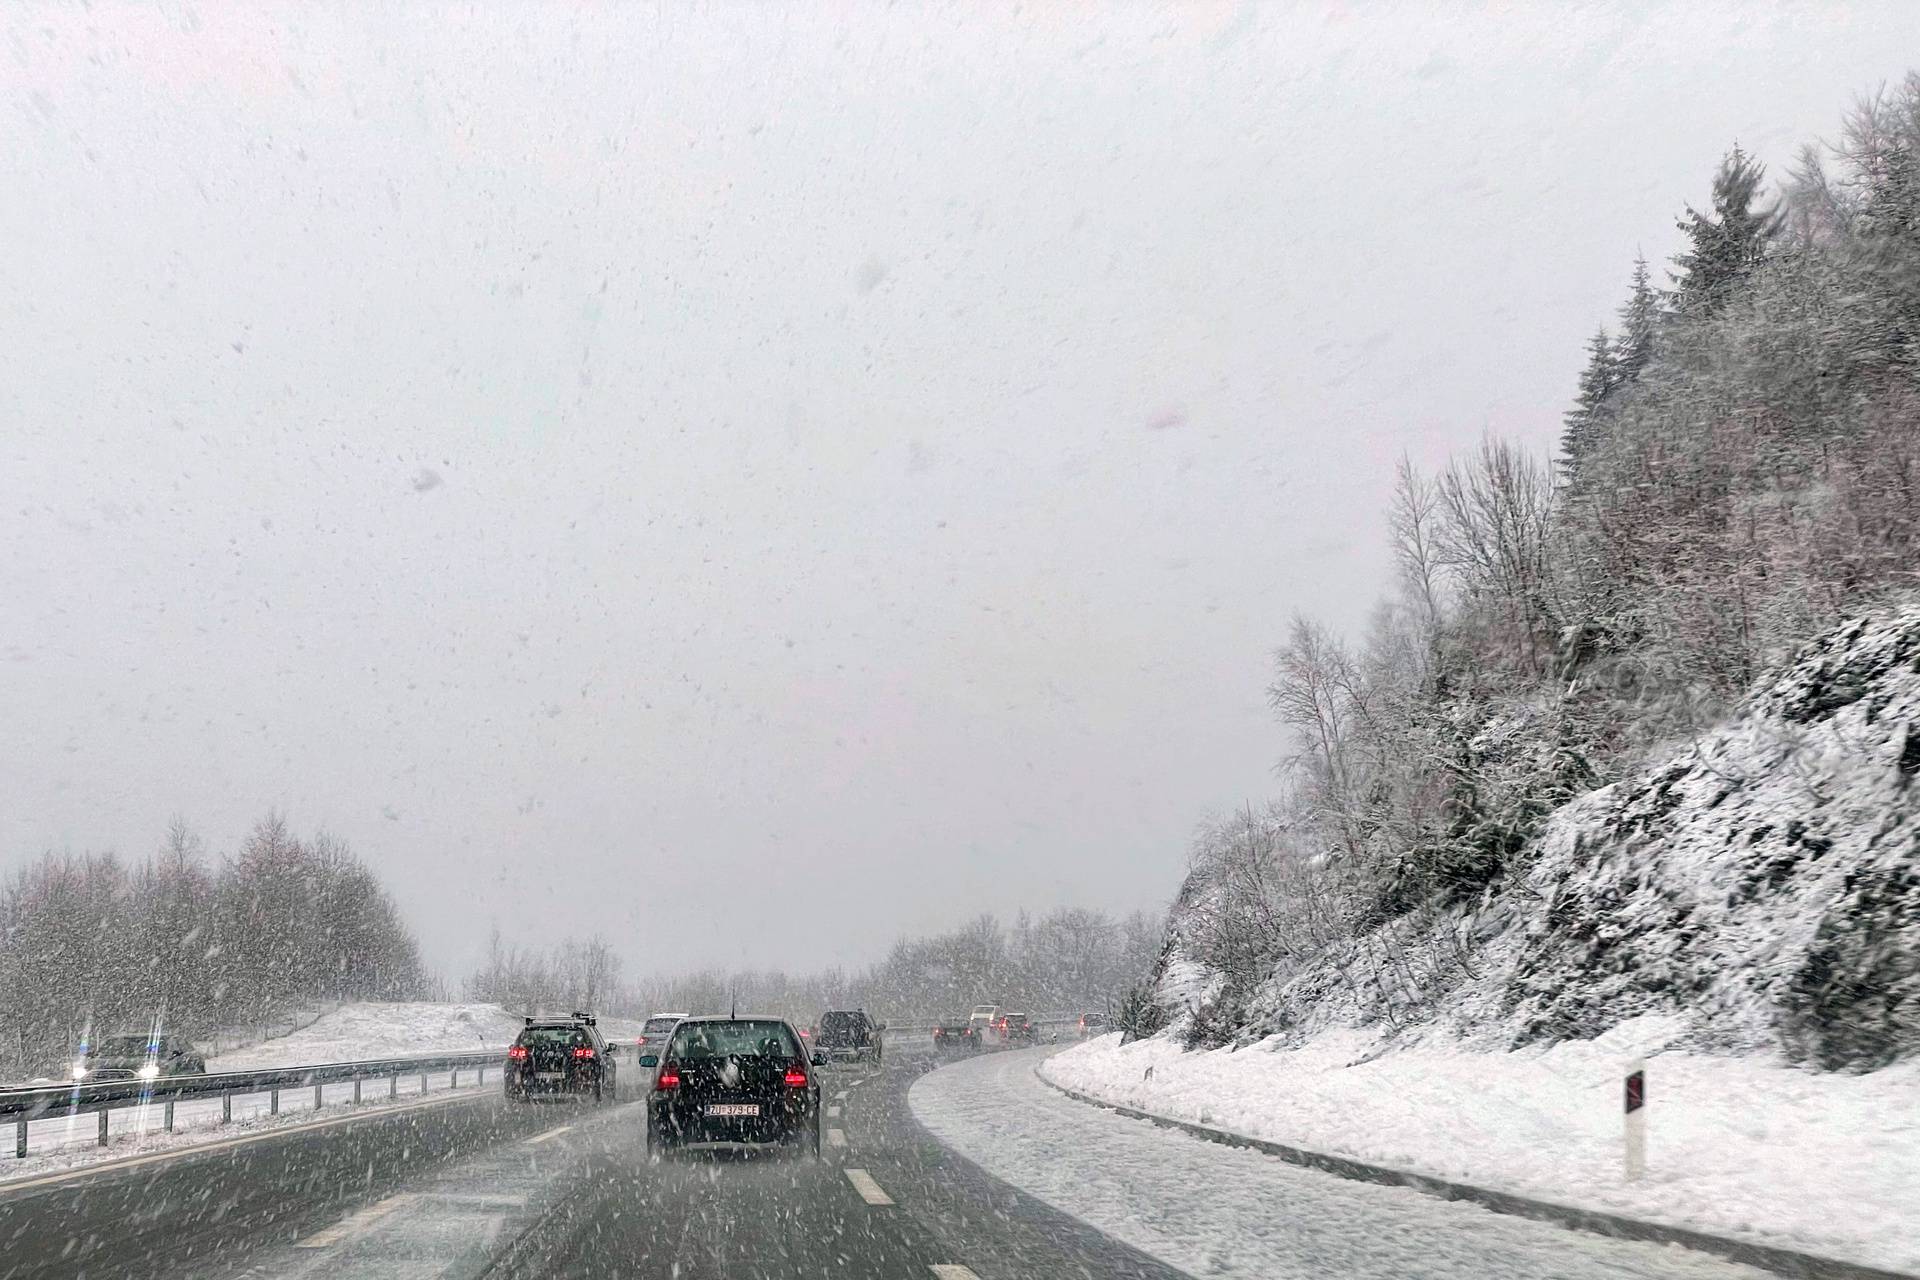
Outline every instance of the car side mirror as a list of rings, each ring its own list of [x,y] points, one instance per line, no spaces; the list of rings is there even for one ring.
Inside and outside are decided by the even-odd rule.
[[[811,1055],[811,1064],[815,1066],[823,1066],[827,1064],[827,1055],[822,1051],[816,1050]]]
[[[617,1045],[609,1044],[605,1050],[605,1056],[610,1058],[617,1057],[619,1050]]]
[[[659,1059],[657,1055],[653,1054],[643,1054],[638,1061],[638,1065],[649,1068],[657,1067],[659,1064]]]

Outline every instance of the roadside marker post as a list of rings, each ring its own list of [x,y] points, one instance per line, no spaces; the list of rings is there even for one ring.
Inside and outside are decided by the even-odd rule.
[[[1646,1161],[1646,1087],[1644,1062],[1634,1062],[1625,1080],[1624,1100],[1625,1148],[1625,1175],[1629,1182],[1639,1181],[1645,1175]]]

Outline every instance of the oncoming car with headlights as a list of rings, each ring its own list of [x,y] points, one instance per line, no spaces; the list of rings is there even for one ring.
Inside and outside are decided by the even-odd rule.
[[[190,1043],[179,1037],[137,1033],[109,1036],[92,1045],[83,1043],[71,1069],[71,1079],[78,1084],[137,1079],[153,1080],[161,1077],[206,1073],[206,1062]]]

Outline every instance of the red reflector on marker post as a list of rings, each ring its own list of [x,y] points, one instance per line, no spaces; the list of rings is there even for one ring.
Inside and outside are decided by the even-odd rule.
[[[1646,1096],[1645,1063],[1633,1063],[1625,1080],[1624,1095],[1625,1149],[1625,1173],[1628,1181],[1637,1181],[1644,1176],[1646,1164]]]

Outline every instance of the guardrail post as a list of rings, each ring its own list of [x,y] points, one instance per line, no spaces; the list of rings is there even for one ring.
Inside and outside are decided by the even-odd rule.
[[[478,1069],[477,1078],[477,1083],[481,1085],[485,1084],[485,1064],[481,1064]]]
[[[452,1069],[450,1083],[450,1088],[457,1089],[458,1085],[458,1068],[457,1066]]]
[[[422,1095],[426,1095],[428,1088],[428,1075],[423,1071],[420,1076],[420,1091]]]
[[[232,1115],[232,1094],[222,1094],[223,1110],[222,1125],[231,1123]]]
[[[389,1077],[389,1099],[397,1098],[397,1092],[398,1072]]]
[[[107,1147],[109,1140],[109,1122],[110,1110],[104,1105],[99,1112],[98,1145]]]
[[[16,1123],[16,1158],[23,1158],[27,1155],[28,1133],[28,1121],[23,1118]]]
[[[362,1085],[361,1078],[356,1075],[353,1079],[353,1101],[356,1105],[360,1103],[362,1099]]]
[[[170,1099],[165,1103],[163,1125],[164,1131],[171,1132],[174,1128],[175,1105],[174,1100]]]
[[[323,1105],[323,1085],[317,1082],[314,1086],[314,1108],[316,1111],[322,1109]]]
[[[275,1088],[270,1089],[270,1115],[276,1115],[279,1113],[279,1090],[276,1086]]]

